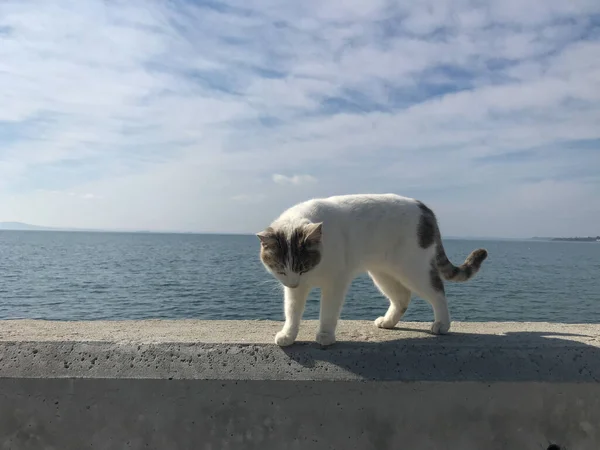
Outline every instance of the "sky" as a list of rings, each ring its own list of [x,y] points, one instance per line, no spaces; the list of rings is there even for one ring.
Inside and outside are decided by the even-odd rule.
[[[393,193],[418,198],[436,211],[443,235],[510,237],[600,235],[600,4],[597,0],[407,1],[354,0],[285,2],[272,0],[187,1],[3,0],[0,4],[0,221],[19,221],[43,226],[232,233],[258,232],[287,207],[310,198],[349,193]]]

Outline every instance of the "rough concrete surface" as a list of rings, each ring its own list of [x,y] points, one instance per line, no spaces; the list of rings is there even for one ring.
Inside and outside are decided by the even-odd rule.
[[[337,345],[322,350],[313,340],[317,323],[304,321],[299,343],[283,350],[271,343],[282,323],[257,321],[183,321],[85,322],[0,321],[0,450],[178,449],[453,449],[462,450],[499,449],[547,449],[555,442],[563,450],[596,450],[600,449],[600,325],[571,325],[536,323],[454,323],[450,336],[431,336],[426,323],[403,323],[398,330],[377,330],[371,322],[341,322]]]
[[[595,382],[600,379],[600,325],[454,323],[452,335],[430,336],[427,323],[407,323],[397,330],[379,330],[370,322],[346,321],[341,323],[337,344],[324,349],[312,341],[316,328],[316,321],[305,321],[299,344],[283,349],[272,344],[274,334],[282,325],[276,322],[199,321],[82,322],[0,321],[0,377],[167,378],[249,380],[384,380],[415,381],[534,381]]]

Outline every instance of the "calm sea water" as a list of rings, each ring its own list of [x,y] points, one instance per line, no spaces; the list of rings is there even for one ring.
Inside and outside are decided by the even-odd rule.
[[[281,290],[258,261],[258,240],[252,236],[188,235],[0,231],[0,319],[34,318],[63,320],[174,318],[223,319],[283,319]],[[453,320],[472,321],[517,321],[600,322],[600,244],[555,242],[447,240],[444,245],[454,263],[462,262],[469,252],[480,245],[491,253],[481,272],[471,281],[459,284],[446,283]],[[373,319],[385,312],[388,303],[364,275],[354,281],[342,313],[345,319]],[[433,317],[430,305],[420,298],[414,298],[405,317],[407,320],[430,321]],[[313,292],[307,306],[305,318],[318,318],[318,292]]]

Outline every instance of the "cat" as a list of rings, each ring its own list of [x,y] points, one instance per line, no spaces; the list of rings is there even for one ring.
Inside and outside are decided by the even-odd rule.
[[[292,345],[296,340],[308,295],[314,287],[321,288],[320,317],[316,342],[326,347],[336,342],[335,332],[347,291],[353,279],[366,271],[381,293],[388,298],[390,305],[385,315],[374,320],[377,327],[388,329],[395,327],[407,309],[412,292],[427,300],[433,308],[434,320],[430,330],[434,334],[446,334],[451,327],[443,279],[457,282],[469,280],[477,273],[488,254],[485,249],[474,250],[460,267],[452,264],[446,255],[434,212],[420,201],[394,194],[354,194],[307,200],[286,210],[264,230],[256,234],[261,243],[260,258],[264,266],[284,287],[284,302],[285,324],[275,337],[275,343],[280,346]]]

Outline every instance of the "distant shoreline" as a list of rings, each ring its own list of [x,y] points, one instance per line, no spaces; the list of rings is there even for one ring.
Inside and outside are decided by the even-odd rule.
[[[546,237],[548,238],[542,237],[537,237],[531,238],[534,240],[552,241],[575,242],[600,242],[600,236],[593,237],[592,235],[588,237]]]
[[[135,234],[158,235],[203,235],[226,236],[253,236],[253,233],[230,233],[208,232],[182,231],[162,231],[158,230],[154,231],[134,230],[113,230],[91,229],[66,229],[58,228],[54,229],[50,228],[21,229],[13,228],[0,228],[0,232],[21,232],[44,233],[79,233],[84,234],[88,233],[95,234]]]
[[[209,235],[249,235],[252,233],[223,233],[207,231],[203,232],[170,230],[150,230],[128,229],[105,229],[83,228],[74,228],[52,227],[40,226],[17,222],[0,222],[0,231],[12,231],[51,232],[86,233],[100,233],[123,234],[163,234],[185,235],[196,234],[200,235],[204,234]]]

